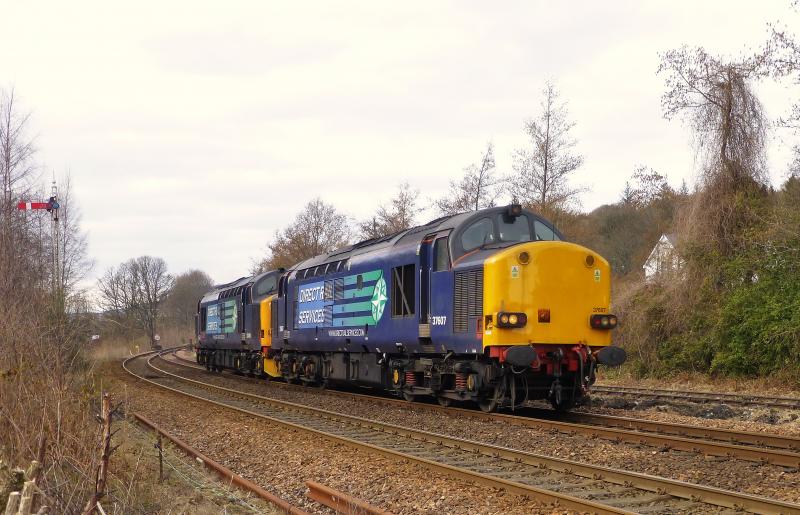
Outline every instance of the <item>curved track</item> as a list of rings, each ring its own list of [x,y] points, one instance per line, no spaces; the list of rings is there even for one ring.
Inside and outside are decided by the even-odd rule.
[[[659,422],[634,418],[578,413],[557,413],[552,410],[529,408],[519,410],[524,416],[501,413],[485,413],[480,411],[454,407],[443,407],[435,404],[415,403],[415,408],[433,411],[454,413],[476,419],[495,420],[516,425],[557,431],[568,434],[580,433],[595,438],[650,445],[665,449],[702,453],[707,455],[728,457],[794,468],[800,468],[800,438],[789,437],[765,433],[747,432],[710,428],[699,426]],[[383,396],[366,395],[336,390],[325,390],[327,394],[363,399],[390,405],[408,405],[407,401]],[[180,365],[202,370],[206,370],[176,353],[169,357]],[[303,389],[308,387],[277,382],[271,382],[283,388]]]
[[[800,513],[800,505],[635,473],[628,472],[494,446],[383,423],[243,392],[210,384],[167,371],[154,364],[160,353],[149,353],[128,359],[122,365],[128,372],[154,385],[210,403],[229,408],[285,426],[318,434],[326,438],[371,452],[410,461],[439,472],[556,504],[560,507],[599,513],[716,513],[742,509],[760,513]]]

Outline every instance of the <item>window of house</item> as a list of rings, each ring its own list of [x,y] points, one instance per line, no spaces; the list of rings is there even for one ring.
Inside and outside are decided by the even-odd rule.
[[[412,264],[392,268],[392,284],[390,301],[392,308],[392,317],[403,317],[415,315],[415,266]]]
[[[436,240],[434,244],[434,272],[448,270],[450,266],[450,260],[448,244],[448,238],[444,237]]]
[[[477,248],[483,245],[494,242],[494,229],[492,221],[488,218],[484,218],[475,222],[466,229],[461,235],[461,243],[464,250],[469,251]]]

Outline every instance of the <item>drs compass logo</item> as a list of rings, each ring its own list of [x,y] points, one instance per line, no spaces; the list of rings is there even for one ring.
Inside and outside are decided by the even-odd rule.
[[[303,284],[297,287],[295,305],[295,329],[308,329],[336,327],[359,327],[363,333],[365,326],[376,326],[381,319],[389,299],[387,295],[388,288],[382,270],[377,269]],[[337,336],[354,336],[353,332],[336,330],[328,333]]]
[[[378,322],[381,318],[383,314],[386,302],[389,298],[386,296],[387,290],[386,283],[382,275],[376,282],[371,302],[372,306],[372,316],[375,322]]]

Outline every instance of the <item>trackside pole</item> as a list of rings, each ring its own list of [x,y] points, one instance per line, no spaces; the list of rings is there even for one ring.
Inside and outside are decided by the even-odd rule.
[[[62,299],[62,273],[60,264],[61,260],[60,235],[59,212],[60,205],[58,201],[58,191],[55,177],[52,182],[51,195],[47,202],[18,202],[17,206],[18,210],[45,210],[50,213],[52,224],[52,245],[53,249],[52,258],[52,267],[53,293],[56,299]]]

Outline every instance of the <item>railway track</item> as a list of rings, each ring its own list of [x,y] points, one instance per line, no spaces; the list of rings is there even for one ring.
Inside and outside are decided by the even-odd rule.
[[[626,417],[577,413],[557,413],[552,410],[529,408],[520,410],[523,416],[500,413],[485,413],[480,411],[454,407],[443,407],[436,404],[415,403],[414,408],[459,415],[480,420],[494,420],[515,425],[556,431],[567,434],[584,434],[590,437],[622,442],[655,446],[661,449],[697,452],[712,456],[727,457],[800,469],[800,438],[763,433],[718,429],[699,426],[660,422]],[[326,394],[366,400],[386,405],[407,406],[407,401],[398,399],[325,389]],[[206,370],[176,353],[169,357],[184,366],[202,370]],[[305,389],[310,387],[272,382],[282,388],[295,389]]]
[[[409,461],[448,475],[553,503],[563,508],[599,513],[715,513],[745,510],[760,513],[800,513],[800,505],[688,483],[540,455],[407,428],[265,397],[218,386],[172,373],[154,364],[160,354],[151,353],[127,359],[122,365],[129,373],[152,384],[207,402],[233,409],[289,427],[318,434],[326,438],[374,453]]]
[[[642,397],[665,400],[678,400],[699,403],[709,403],[713,402],[753,406],[752,405],[793,409],[800,409],[800,398],[773,396],[763,396],[742,394],[688,391],[629,387],[613,386],[602,386],[596,385],[592,387],[592,392],[614,395]]]

